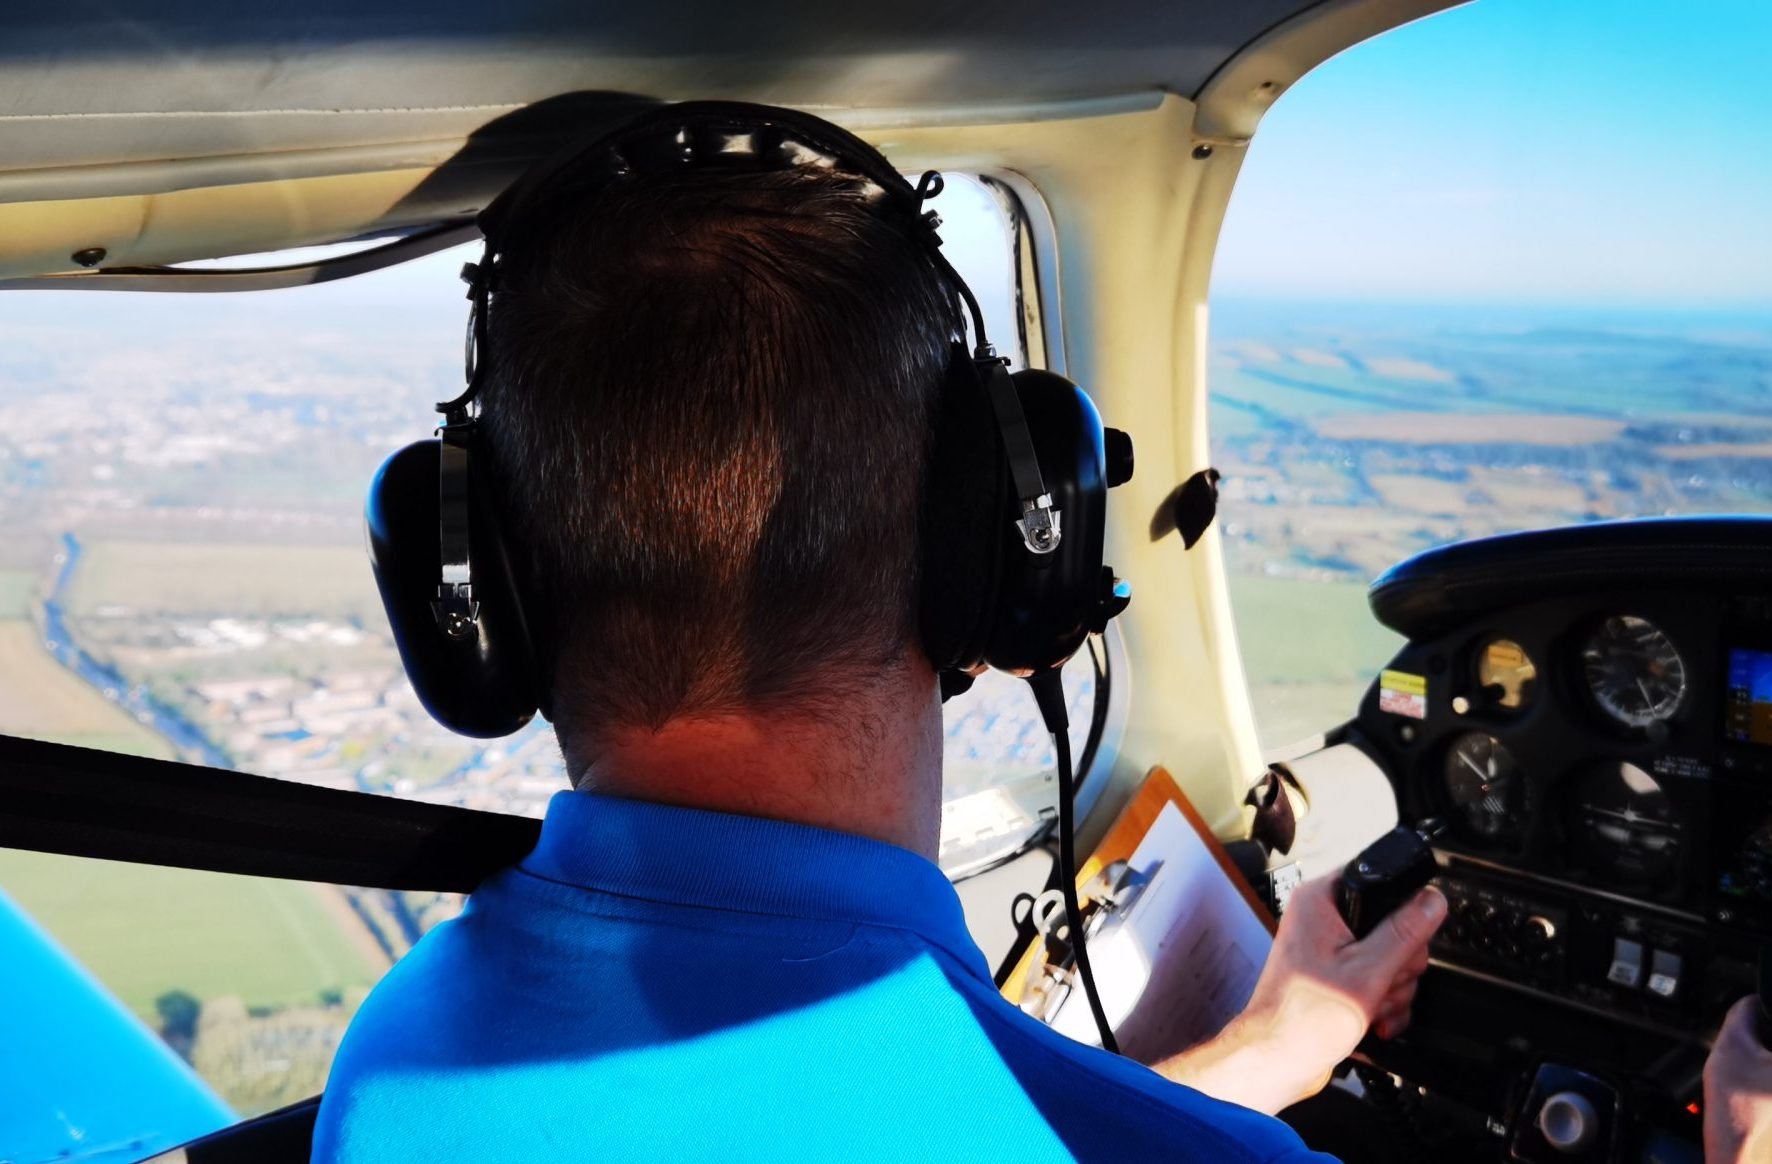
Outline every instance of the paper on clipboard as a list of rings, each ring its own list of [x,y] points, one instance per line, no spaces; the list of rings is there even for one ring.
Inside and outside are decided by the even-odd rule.
[[[1089,952],[1104,1008],[1126,1055],[1148,1062],[1178,1052],[1218,1033],[1247,1003],[1273,942],[1268,925],[1204,828],[1176,803],[1182,795],[1164,773],[1158,773],[1168,794],[1128,858],[1132,878],[1146,882],[1135,900],[1088,935]],[[1082,1042],[1099,1043],[1099,1036],[1080,988],[1071,991],[1047,1018],[1056,1029]],[[1116,839],[1111,832],[1103,850]]]

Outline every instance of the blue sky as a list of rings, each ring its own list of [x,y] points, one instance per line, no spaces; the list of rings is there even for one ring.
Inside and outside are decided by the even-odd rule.
[[[1252,144],[1230,206],[1215,266],[1214,294],[1233,297],[1697,307],[1772,306],[1772,3],[1761,0],[1478,0],[1358,45],[1304,77],[1267,115]]]

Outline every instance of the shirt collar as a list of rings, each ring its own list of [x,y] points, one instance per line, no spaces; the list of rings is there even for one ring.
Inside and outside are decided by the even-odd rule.
[[[567,790],[552,797],[537,846],[522,863],[523,870],[546,879],[626,896],[683,905],[907,929],[958,958],[968,970],[989,982],[989,969],[966,927],[958,895],[938,866],[908,849],[866,837],[794,823],[612,797]]]

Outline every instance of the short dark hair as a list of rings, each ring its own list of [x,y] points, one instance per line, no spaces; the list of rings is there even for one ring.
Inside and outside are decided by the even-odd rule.
[[[481,418],[514,558],[553,689],[556,721],[655,728],[672,718],[799,706],[813,713],[901,660],[915,639],[919,518],[934,409],[959,321],[951,294],[906,225],[883,213],[876,187],[833,168],[807,166],[789,170],[697,169],[626,176],[545,231],[538,253],[505,257],[490,320],[491,359]]]

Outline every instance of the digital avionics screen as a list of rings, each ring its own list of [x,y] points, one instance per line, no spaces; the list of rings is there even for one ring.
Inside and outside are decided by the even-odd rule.
[[[1731,649],[1729,653],[1729,679],[1726,700],[1724,733],[1726,739],[1772,746],[1772,652],[1746,649]]]

